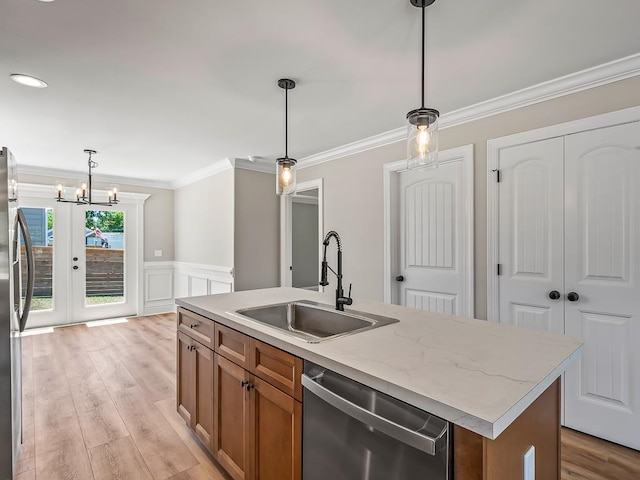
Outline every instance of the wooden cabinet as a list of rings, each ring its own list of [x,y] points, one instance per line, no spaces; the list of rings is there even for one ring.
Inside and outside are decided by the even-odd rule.
[[[251,474],[251,478],[263,480],[301,479],[302,412],[302,403],[257,377],[253,377],[250,381],[256,387],[250,390],[250,447],[249,451],[250,459],[249,467]]]
[[[179,331],[193,338],[203,345],[213,350],[214,327],[214,323],[210,320],[183,308],[179,307],[177,312],[178,324],[178,331]]]
[[[195,380],[193,376],[192,355],[191,348],[194,340],[179,331],[177,333],[177,346],[176,350],[177,360],[177,367],[176,396],[177,410],[188,425],[191,425],[191,418],[195,408],[195,393],[193,388]]]
[[[177,410],[185,421],[228,473],[236,480],[301,480],[302,408],[302,360],[292,355],[186,310],[180,308],[178,312],[177,334]],[[204,336],[208,344],[201,342]]]
[[[236,480],[248,478],[247,469],[249,458],[249,392],[246,387],[249,383],[249,374],[242,368],[218,354],[214,354],[215,359],[214,392],[214,455],[227,472]]]
[[[177,411],[206,447],[211,451],[212,447],[213,421],[213,399],[214,361],[213,352],[206,347],[179,331],[177,331]]]

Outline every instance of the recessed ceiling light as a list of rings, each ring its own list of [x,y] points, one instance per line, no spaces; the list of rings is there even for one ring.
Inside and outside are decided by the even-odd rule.
[[[49,3],[55,1],[53,0],[39,0],[40,2]]]
[[[32,87],[39,88],[44,88],[48,86],[46,82],[35,77],[23,74],[11,74],[10,77],[12,80],[20,84]]]

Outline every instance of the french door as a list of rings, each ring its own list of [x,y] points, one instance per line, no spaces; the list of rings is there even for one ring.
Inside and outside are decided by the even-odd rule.
[[[138,222],[136,205],[123,203],[112,207],[79,205],[59,203],[52,199],[21,196],[19,202],[28,222],[35,257],[36,271],[34,294],[32,309],[27,328],[33,328],[76,323],[92,320],[135,315],[137,310],[137,265]]]
[[[585,344],[582,354],[564,375],[564,425],[640,450],[640,286],[640,195],[636,187],[640,182],[640,121],[504,148],[499,153],[499,221],[498,257],[501,268],[499,279],[499,322],[561,333],[581,338]]]

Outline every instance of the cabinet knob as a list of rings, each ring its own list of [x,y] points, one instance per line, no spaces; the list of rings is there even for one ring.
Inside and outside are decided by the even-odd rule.
[[[404,280],[404,276],[402,275],[400,275],[396,277],[396,281],[401,282],[405,281]]]
[[[557,300],[561,297],[560,292],[556,290],[553,290],[548,293],[548,298],[552,300]]]
[[[246,388],[248,392],[249,391],[255,388],[255,385],[251,384],[247,382]]]
[[[73,268],[74,270],[78,270],[80,268],[76,265],[74,265]]]
[[[199,324],[192,324],[191,323],[190,328],[194,329],[192,328],[197,328]]]
[[[579,294],[575,292],[571,292],[567,294],[567,299],[571,302],[575,302],[579,300]]]
[[[248,385],[249,383],[248,381],[244,381],[244,379],[241,383],[241,387],[244,387]]]

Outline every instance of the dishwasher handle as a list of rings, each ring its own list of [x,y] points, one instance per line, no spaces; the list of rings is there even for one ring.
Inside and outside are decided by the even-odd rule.
[[[432,455],[436,455],[436,443],[446,434],[448,427],[446,424],[437,437],[431,437],[407,428],[351,402],[328,389],[307,375],[302,374],[302,385],[308,390],[329,404],[351,417],[378,431],[379,431],[400,442],[411,446],[419,450]]]

